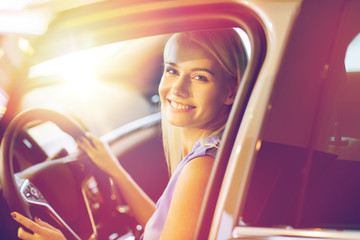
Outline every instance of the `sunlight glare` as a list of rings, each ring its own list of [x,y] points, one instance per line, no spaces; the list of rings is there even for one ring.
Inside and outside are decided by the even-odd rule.
[[[34,50],[30,44],[30,42],[26,39],[22,37],[21,36],[18,40],[18,46],[20,50],[26,54],[30,55],[31,56],[34,52]]]
[[[233,28],[237,31],[241,38],[245,47],[245,48],[247,55],[248,61],[251,55],[251,43],[248,35],[243,29],[239,28]]]
[[[96,76],[102,70],[98,68],[104,60],[124,47],[126,43],[124,42],[119,42],[98,47],[73,53],[58,57],[36,65],[30,68],[29,77],[31,79],[46,77],[51,81],[51,76],[59,76],[66,81],[65,84],[68,89],[75,92],[84,93],[84,90],[90,90],[98,85],[96,83],[97,81]]]
[[[41,35],[45,33],[48,27],[49,22],[53,19],[54,15],[52,12],[47,9],[31,9],[29,10],[25,10],[17,12],[4,11],[0,15],[0,32],[4,33],[21,33],[33,35]]]
[[[70,65],[66,67],[64,72],[61,74],[66,82],[65,83],[68,89],[77,92],[87,90],[93,87],[95,83],[96,79],[95,77],[94,66],[89,67],[86,63],[85,65],[79,66],[79,64],[73,64],[75,65]]]

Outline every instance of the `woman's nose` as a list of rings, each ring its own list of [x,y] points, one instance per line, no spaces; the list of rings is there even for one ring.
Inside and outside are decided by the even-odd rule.
[[[171,88],[171,93],[177,96],[186,97],[188,97],[189,93],[188,84],[189,86],[188,80],[187,82],[187,77],[183,75],[180,75],[173,83],[172,87]]]

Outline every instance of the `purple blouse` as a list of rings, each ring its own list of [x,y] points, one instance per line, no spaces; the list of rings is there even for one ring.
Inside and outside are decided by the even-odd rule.
[[[180,163],[171,177],[166,188],[156,204],[156,209],[154,213],[148,221],[146,225],[144,233],[141,239],[148,240],[157,240],[159,239],[164,226],[167,215],[175,187],[176,183],[181,172],[184,167],[188,162],[197,157],[208,155],[215,157],[220,141],[219,136],[215,135],[202,144],[198,140],[194,145],[191,153],[186,156]]]

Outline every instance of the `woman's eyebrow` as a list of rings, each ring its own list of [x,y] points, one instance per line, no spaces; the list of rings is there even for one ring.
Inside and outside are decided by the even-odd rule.
[[[166,61],[165,63],[164,61],[164,65],[170,65],[176,67],[177,67],[177,64],[175,63]]]
[[[212,75],[215,76],[215,73],[212,71],[206,68],[194,68],[190,70],[195,71],[203,71],[207,72]]]
[[[212,75],[215,76],[215,73],[209,69],[205,68],[192,68],[191,71],[203,71],[207,72]],[[165,65],[167,64],[175,67],[177,67],[179,66],[175,63],[171,62],[168,62],[168,61],[163,64]]]

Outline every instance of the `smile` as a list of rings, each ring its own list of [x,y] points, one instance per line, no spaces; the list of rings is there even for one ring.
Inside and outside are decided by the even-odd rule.
[[[194,106],[183,104],[170,100],[168,100],[169,103],[171,107],[172,108],[176,110],[185,111],[190,109],[195,108]]]

